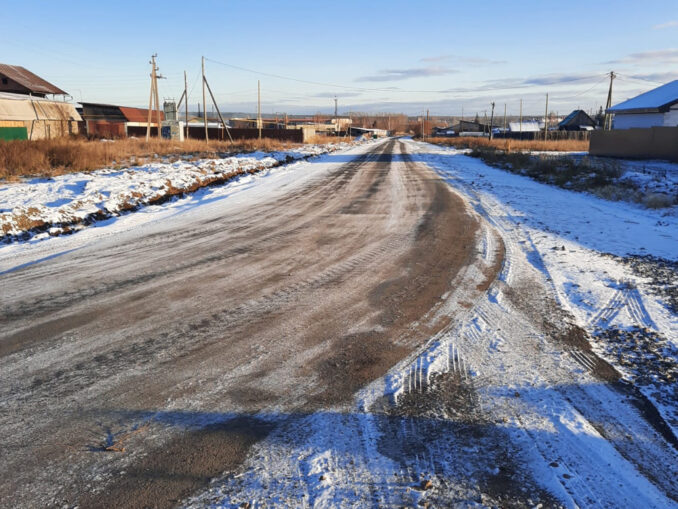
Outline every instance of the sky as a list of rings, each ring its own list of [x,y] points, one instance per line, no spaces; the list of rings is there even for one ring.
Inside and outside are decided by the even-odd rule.
[[[154,2],[141,0],[49,2],[0,0],[2,25],[0,32],[0,63],[21,65],[70,93],[73,100],[147,107],[150,88],[150,56],[155,53],[162,76],[158,86],[161,99],[179,99],[184,89],[184,70],[188,75],[189,105],[192,111],[203,98],[200,82],[201,59],[204,55],[207,78],[222,111],[256,112],[257,80],[261,81],[263,113],[331,113],[337,96],[340,114],[349,111],[419,114],[428,108],[432,115],[490,115],[490,102],[496,102],[495,114],[518,114],[522,98],[524,115],[543,115],[547,92],[550,110],[563,115],[575,108],[590,110],[605,106],[611,71],[615,71],[613,105],[678,77],[678,4],[675,0],[593,1],[419,1],[381,0],[359,1],[236,1]]]

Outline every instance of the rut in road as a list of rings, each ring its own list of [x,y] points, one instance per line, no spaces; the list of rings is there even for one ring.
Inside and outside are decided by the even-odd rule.
[[[238,466],[251,446],[271,432],[273,424],[248,416],[260,412],[308,412],[348,403],[355,391],[381,375],[455,318],[444,307],[456,276],[469,271],[480,280],[494,277],[475,246],[478,222],[448,186],[424,167],[400,157],[404,145],[392,140],[375,145],[360,157],[333,156],[337,162],[315,171],[312,163],[292,186],[256,195],[246,204],[213,203],[161,226],[146,227],[110,237],[34,265],[2,275],[0,310],[4,326],[0,343],[0,401],[6,410],[0,417],[0,437],[7,450],[0,463],[0,499],[18,507],[78,502],[82,507],[166,505],[191,494],[213,477]],[[126,441],[124,454],[101,453],[103,446],[144,424],[149,424]]]

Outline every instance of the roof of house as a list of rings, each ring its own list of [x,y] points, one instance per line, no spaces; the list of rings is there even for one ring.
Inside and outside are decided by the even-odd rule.
[[[583,110],[579,109],[573,111],[558,124],[559,127],[562,127],[571,125],[582,126],[587,125],[594,126],[596,125],[595,121]]]
[[[49,94],[68,95],[66,92],[46,81],[23,67],[19,66],[4,64],[0,64],[0,73],[10,79],[18,83],[33,93],[40,94]]]
[[[611,113],[639,113],[662,112],[666,111],[674,104],[678,103],[678,79],[668,83],[611,107],[607,111]]]
[[[119,108],[123,115],[124,115],[128,122],[141,122],[148,123],[148,109],[139,108],[127,107],[120,106]],[[157,112],[153,110],[151,122],[157,121]],[[164,120],[164,113],[161,109],[160,114],[161,121]]]

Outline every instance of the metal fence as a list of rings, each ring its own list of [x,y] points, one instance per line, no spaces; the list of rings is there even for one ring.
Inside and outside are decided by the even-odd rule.
[[[650,128],[637,128],[602,131],[594,131],[591,139],[589,151],[590,155],[644,159],[665,159],[678,162],[678,127],[652,127]]]

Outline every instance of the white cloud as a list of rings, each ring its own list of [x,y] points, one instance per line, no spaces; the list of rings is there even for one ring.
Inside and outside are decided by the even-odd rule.
[[[659,24],[655,25],[651,28],[654,30],[659,30],[669,28],[678,27],[678,20],[674,20]]]
[[[434,76],[439,76],[452,74],[460,72],[457,70],[444,67],[435,67],[416,68],[404,69],[390,69],[378,71],[376,75],[365,76],[357,78],[355,81],[362,82],[392,81],[399,81],[414,78]]]

